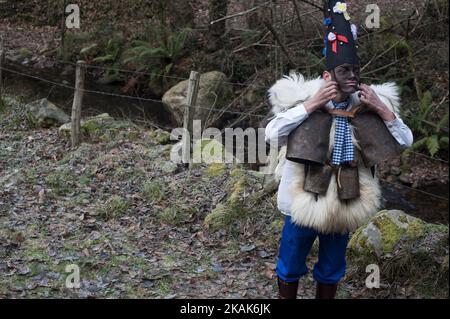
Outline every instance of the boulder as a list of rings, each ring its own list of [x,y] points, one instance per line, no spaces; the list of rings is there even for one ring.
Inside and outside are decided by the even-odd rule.
[[[383,210],[374,216],[367,225],[361,227],[354,233],[349,243],[349,249],[367,255],[374,254],[379,257],[385,256],[393,253],[399,246],[409,242],[416,242],[432,231],[437,231],[446,226],[429,224],[418,218],[413,217],[399,210]]]
[[[352,281],[367,291],[368,265],[377,266],[381,277],[380,289],[372,289],[369,293],[371,298],[448,298],[448,272],[449,248],[448,244],[449,234],[448,225],[431,224],[397,210],[384,210],[375,215],[367,225],[363,226],[354,233],[348,245],[348,258],[349,270],[347,280]]]
[[[66,123],[70,121],[70,117],[63,111],[45,98],[28,104],[27,103],[26,108],[29,119],[36,125],[40,127],[47,128],[53,126],[60,125]]]
[[[193,119],[200,119],[202,122],[202,126],[215,124],[217,123],[206,123],[210,112],[208,108],[214,108],[219,109],[229,104],[233,96],[232,86],[228,83],[226,83],[227,79],[224,73],[216,71],[205,73],[200,76],[199,90],[198,94],[197,103],[198,107],[192,110],[193,114]],[[183,124],[184,108],[186,103],[189,80],[186,80],[179,83],[167,91],[164,95],[162,99],[164,105],[172,115],[177,125],[181,127]],[[211,116],[218,113],[216,111],[212,111]]]

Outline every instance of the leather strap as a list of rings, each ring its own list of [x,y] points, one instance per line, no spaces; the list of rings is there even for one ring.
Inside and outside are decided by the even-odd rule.
[[[337,109],[332,109],[326,108],[326,110],[329,114],[341,116],[351,118],[355,118],[356,114],[356,113],[360,111],[362,107],[361,105],[358,105],[350,111],[339,110]]]

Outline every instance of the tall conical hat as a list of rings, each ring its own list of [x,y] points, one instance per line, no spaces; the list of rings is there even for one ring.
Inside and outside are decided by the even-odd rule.
[[[325,38],[326,47],[323,54],[326,56],[326,69],[329,70],[333,69],[338,66],[346,63],[355,65],[359,65],[359,59],[357,53],[356,40],[357,34],[356,25],[350,23],[350,17],[347,11],[347,4],[342,0],[328,0],[324,12],[324,23],[327,27]]]

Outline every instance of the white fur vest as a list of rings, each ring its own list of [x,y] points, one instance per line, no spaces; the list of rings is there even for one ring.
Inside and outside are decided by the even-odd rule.
[[[294,223],[313,228],[322,233],[341,233],[353,231],[366,222],[369,217],[377,212],[380,206],[381,192],[377,175],[373,178],[371,170],[360,161],[358,165],[359,171],[360,197],[346,202],[339,200],[336,179],[332,178],[325,196],[318,196],[317,201],[314,194],[303,190],[304,176],[304,164],[292,163],[294,167],[294,182],[288,187],[292,197],[291,216]],[[272,112],[276,114],[310,98],[318,91],[325,81],[320,78],[306,81],[301,74],[292,74],[277,81],[269,90],[269,100],[272,106]],[[399,98],[398,89],[394,82],[371,86],[383,102],[398,116]],[[275,174],[279,181],[286,160],[285,155],[286,147],[282,146],[279,156],[279,162],[276,169]],[[334,145],[335,123],[334,118],[330,132],[328,155],[330,157]],[[359,105],[359,99],[356,93],[351,96],[350,105]],[[350,125],[352,132],[352,137],[355,147],[360,148],[359,144],[354,135],[354,128]]]

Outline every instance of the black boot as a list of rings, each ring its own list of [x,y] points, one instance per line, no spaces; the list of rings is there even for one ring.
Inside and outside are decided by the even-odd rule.
[[[334,299],[336,294],[337,288],[337,284],[327,284],[317,283],[316,292],[316,299]]]
[[[281,279],[278,277],[279,298],[280,299],[296,299],[297,295],[298,285],[298,281],[294,282],[285,282]]]

